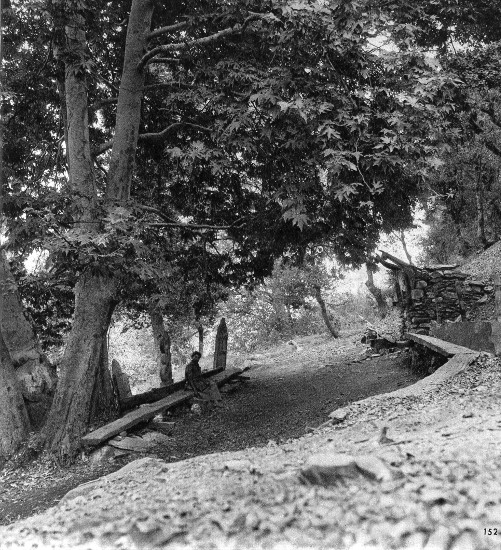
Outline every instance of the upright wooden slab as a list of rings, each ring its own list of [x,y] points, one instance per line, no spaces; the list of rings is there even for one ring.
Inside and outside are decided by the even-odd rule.
[[[220,368],[225,369],[226,367],[227,355],[228,333],[227,326],[225,322],[225,318],[222,318],[217,330],[215,344],[213,368],[216,369]]]

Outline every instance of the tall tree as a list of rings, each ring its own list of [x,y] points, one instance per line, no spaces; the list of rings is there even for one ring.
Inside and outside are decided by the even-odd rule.
[[[270,273],[274,257],[284,253],[300,256],[309,243],[326,239],[344,263],[359,264],[374,245],[381,230],[410,223],[412,208],[435,146],[429,130],[436,126],[437,116],[448,112],[455,82],[427,65],[424,57],[414,52],[374,52],[369,43],[375,28],[391,27],[383,10],[366,10],[361,3],[339,3],[195,2],[181,6],[156,5],[159,27],[151,31],[154,1],[118,2],[112,11],[110,2],[54,1],[50,3],[56,57],[48,48],[45,81],[60,82],[47,104],[53,114],[64,88],[66,115],[57,116],[63,126],[57,133],[59,142],[67,141],[66,162],[70,181],[55,188],[44,169],[39,190],[20,188],[9,206],[25,237],[39,225],[45,233],[38,242],[53,249],[54,261],[71,265],[76,274],[74,319],[61,366],[61,379],[43,436],[47,448],[62,459],[73,457],[89,421],[96,381],[108,376],[102,344],[115,305],[123,299],[131,282],[152,279],[154,252],[149,246],[152,231],[165,241],[165,249],[188,233],[220,256],[221,270],[208,270],[216,283],[223,272],[227,283],[242,273]],[[64,173],[60,155],[52,153],[47,160],[57,175]],[[231,254],[221,253],[218,243],[224,237],[234,242]],[[34,140],[23,156],[39,154]],[[11,109],[26,123],[14,102]],[[18,174],[24,169],[11,156]],[[136,151],[140,168],[134,178]],[[42,202],[52,193],[58,200]],[[63,65],[65,79],[57,78]]]

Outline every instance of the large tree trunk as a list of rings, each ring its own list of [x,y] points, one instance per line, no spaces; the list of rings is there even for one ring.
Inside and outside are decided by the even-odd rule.
[[[72,328],[61,364],[61,375],[47,423],[42,432],[42,437],[49,451],[56,455],[63,462],[73,457],[79,449],[81,437],[85,434],[91,418],[91,413],[96,410],[93,405],[97,380],[102,380],[103,352],[103,341],[108,331],[111,315],[115,305],[117,286],[115,279],[87,272],[80,279],[75,288],[75,310]]]
[[[25,399],[30,420],[33,428],[38,429],[42,426],[51,404],[57,381],[56,369],[49,362],[37,345],[36,338],[31,326],[24,314],[24,310],[17,290],[17,286],[10,269],[9,263],[4,251],[0,251],[0,288],[2,303],[2,308],[0,322],[0,331],[13,364],[23,397]]]
[[[382,292],[379,288],[375,285],[373,276],[374,268],[371,264],[367,263],[366,264],[367,280],[365,284],[368,289],[376,301],[377,308],[381,318],[385,317],[387,313],[387,305],[383,297]]]
[[[11,455],[16,452],[24,440],[28,437],[30,428],[30,423],[25,405],[15,373],[13,364],[1,333],[0,331],[0,446],[0,463],[9,458]]]
[[[335,338],[339,338],[339,333],[333,324],[329,316],[325,302],[322,296],[321,289],[320,285],[314,285],[315,297],[319,305],[324,322],[330,334]]]
[[[75,289],[75,305],[73,325],[68,340],[61,366],[61,377],[50,414],[41,438],[48,450],[62,461],[73,458],[80,445],[80,439],[86,432],[91,416],[92,404],[96,399],[95,384],[106,376],[106,371],[102,370],[103,344],[116,298],[118,283],[116,278],[97,274],[86,271],[80,278]],[[120,85],[115,132],[107,182],[106,197],[109,204],[128,199],[139,129],[141,102],[144,84],[144,70],[137,68],[147,46],[147,38],[150,30],[153,4],[150,0],[133,0],[130,13],[126,40],[124,68]],[[85,60],[87,46],[83,24],[83,17],[76,11],[71,14],[65,30],[67,47],[64,58],[66,78],[65,82],[68,126],[70,185],[74,195],[75,213],[84,228],[98,230],[95,207],[97,196],[89,139],[87,83],[82,65]]]
[[[145,75],[145,70],[140,67],[140,62],[147,48],[153,10],[153,2],[149,0],[133,0],[128,25],[123,69],[118,98],[114,140],[111,154],[106,196],[110,202],[123,202],[128,200],[130,196],[130,187],[134,166],[139,130]]]
[[[164,326],[163,316],[160,310],[152,305],[149,311],[154,340],[157,368],[162,386],[167,386],[173,383],[171,355],[171,342],[170,337]]]

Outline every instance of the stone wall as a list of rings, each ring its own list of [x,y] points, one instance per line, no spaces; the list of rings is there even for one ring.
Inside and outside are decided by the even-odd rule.
[[[428,335],[433,324],[440,324],[446,321],[466,320],[477,318],[475,311],[484,306],[494,304],[494,286],[478,281],[468,280],[468,275],[454,269],[416,268],[410,272],[400,272],[398,278],[404,306],[405,329],[409,331]],[[408,279],[402,284],[403,278]]]

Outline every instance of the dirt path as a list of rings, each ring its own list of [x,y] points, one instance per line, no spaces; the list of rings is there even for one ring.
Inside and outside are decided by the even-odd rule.
[[[309,337],[297,341],[301,349],[286,344],[250,358],[250,381],[224,395],[226,408],[200,417],[184,409],[178,411],[171,417],[176,423],[171,443],[148,456],[158,457],[170,463],[194,456],[224,451],[234,451],[267,445],[271,441],[278,443],[304,435],[310,427],[316,427],[326,420],[331,411],[352,402],[414,383],[420,377],[408,370],[406,354],[381,356],[366,360],[360,355],[366,349],[355,335],[335,341],[322,336]],[[0,472],[0,524],[7,524],[54,506],[71,488],[119,468],[126,462],[144,455],[133,453],[130,457],[92,469],[88,463],[81,463],[64,472],[42,468],[21,472]]]

